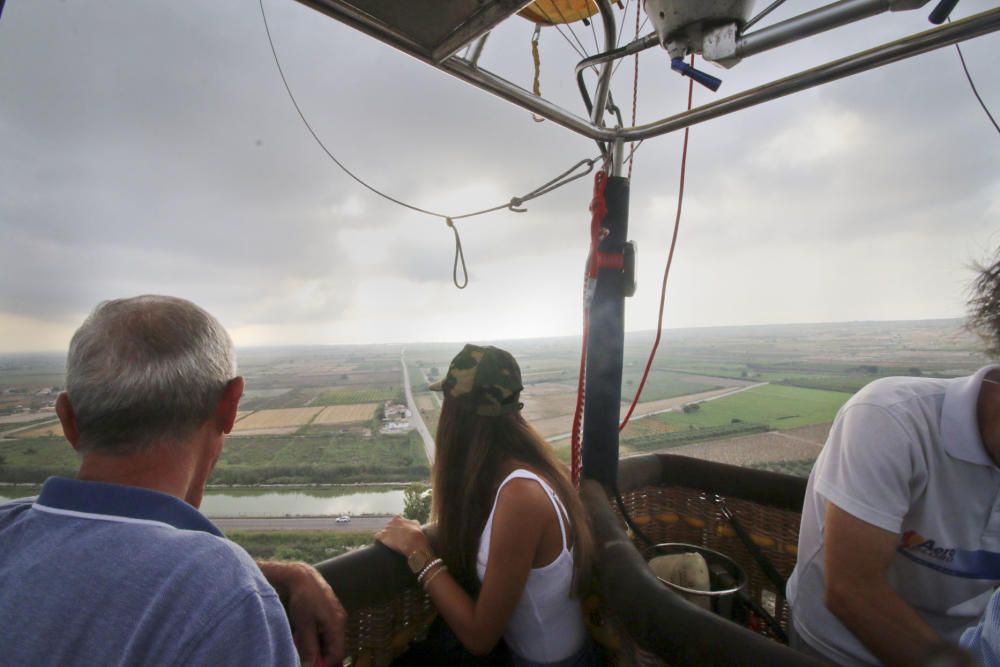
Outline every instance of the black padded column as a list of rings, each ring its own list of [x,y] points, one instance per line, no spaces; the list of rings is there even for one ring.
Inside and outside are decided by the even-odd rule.
[[[619,421],[623,359],[625,278],[622,268],[601,268],[598,272],[596,287],[590,311],[587,352],[582,452],[583,464],[581,476],[598,481],[607,487],[615,487],[619,452]],[[629,189],[629,179],[609,176],[605,191],[607,211],[603,226],[609,231],[599,247],[599,252],[617,256],[622,254],[627,236]]]

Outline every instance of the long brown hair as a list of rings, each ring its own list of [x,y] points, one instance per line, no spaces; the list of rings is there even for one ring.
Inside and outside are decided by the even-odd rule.
[[[578,593],[589,575],[593,556],[593,539],[587,515],[562,463],[556,458],[549,444],[530,426],[519,412],[493,417],[483,417],[462,409],[446,397],[443,404],[436,435],[436,458],[433,471],[433,513],[437,523],[437,548],[454,577],[470,592],[478,591],[479,585],[476,570],[476,560],[480,538],[493,505],[496,493],[510,462],[523,463],[549,482],[565,507],[572,527],[574,566],[574,587]]]

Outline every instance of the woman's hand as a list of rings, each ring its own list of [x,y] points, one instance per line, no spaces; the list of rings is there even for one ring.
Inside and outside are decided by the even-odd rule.
[[[376,539],[384,545],[406,557],[420,549],[430,552],[429,543],[421,528],[420,523],[416,521],[405,519],[397,515],[389,521],[387,525],[375,535]]]

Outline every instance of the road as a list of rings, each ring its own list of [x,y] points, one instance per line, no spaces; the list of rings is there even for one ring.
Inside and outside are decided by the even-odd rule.
[[[435,454],[435,446],[433,438],[430,433],[415,402],[413,395],[407,366],[405,360],[405,350],[401,352],[401,362],[403,373],[403,380],[408,407],[411,413],[411,417],[423,441],[426,455],[430,464],[433,465]]]
[[[635,421],[647,417],[659,414],[671,412],[681,412],[683,409],[683,404],[661,409],[651,410],[647,407],[645,412],[643,407],[651,404],[640,402],[636,407],[636,412],[631,416],[631,421]],[[712,396],[693,401],[695,403],[705,403],[724,398],[769,384],[768,382],[762,382],[744,386]],[[546,440],[553,443],[571,437],[572,433],[559,433],[559,434],[548,436]],[[684,395],[670,400],[686,403]]]
[[[223,531],[241,530],[246,531],[327,531],[349,533],[369,532],[374,533],[383,527],[391,517],[391,515],[371,517],[354,517],[350,523],[344,524],[335,524],[335,517],[261,517],[211,518],[211,521]]]

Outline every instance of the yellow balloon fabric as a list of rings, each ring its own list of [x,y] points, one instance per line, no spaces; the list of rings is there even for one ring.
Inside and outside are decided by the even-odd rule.
[[[594,0],[537,0],[533,4],[529,5],[519,12],[518,15],[531,21],[544,25],[550,25],[570,23],[582,20],[596,14],[599,10]]]

